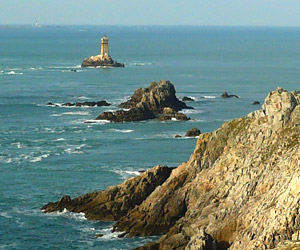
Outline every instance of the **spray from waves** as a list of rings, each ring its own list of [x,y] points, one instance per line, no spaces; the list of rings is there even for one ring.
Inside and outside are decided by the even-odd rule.
[[[1,74],[12,75],[23,75],[23,73],[22,72],[18,72],[12,71],[6,72],[2,71]]]
[[[130,133],[134,131],[135,130],[133,130],[127,129],[129,130],[123,129],[124,130],[120,129],[109,129],[112,131],[122,133]]]
[[[88,120],[84,120],[83,123],[94,124],[103,124],[101,125],[111,123],[109,120],[97,120],[92,119]]]
[[[218,97],[214,96],[202,96],[202,98],[207,99],[216,99]]]
[[[141,174],[139,171],[127,170],[108,170],[110,171],[117,174],[121,176],[122,179],[128,179],[129,177],[138,176]]]
[[[79,213],[69,212],[65,207],[64,210],[61,212],[58,211],[46,214],[46,215],[51,216],[62,216],[66,218],[78,220],[87,220],[84,213],[82,212]]]
[[[195,109],[185,109],[181,111],[179,111],[185,114],[197,114],[204,113],[204,111],[203,110]]]
[[[35,157],[32,157],[31,161],[30,159],[29,161],[33,163],[42,161],[43,158],[48,158],[50,154],[43,154],[43,155]]]
[[[57,138],[59,139],[54,140],[58,142],[59,141],[65,141],[65,139],[63,138]]]
[[[80,112],[65,112],[61,114],[63,115],[89,115],[90,113],[86,111],[82,111]]]

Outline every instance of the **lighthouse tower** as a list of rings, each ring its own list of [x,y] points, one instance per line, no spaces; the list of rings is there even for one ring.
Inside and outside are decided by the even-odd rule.
[[[109,53],[109,49],[108,40],[109,40],[107,36],[105,34],[101,39],[101,55],[100,53],[101,59],[110,59]]]

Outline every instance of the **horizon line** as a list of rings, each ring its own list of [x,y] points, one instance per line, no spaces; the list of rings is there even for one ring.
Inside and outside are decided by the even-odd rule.
[[[68,27],[75,26],[80,26],[101,27],[243,27],[248,28],[246,27],[253,28],[300,28],[300,25],[201,25],[195,24],[197,25],[191,24],[126,24],[128,25],[120,24],[45,24],[39,23],[40,28],[41,27],[62,26]],[[20,26],[35,27],[34,23],[30,24],[0,24],[0,27],[7,26]]]

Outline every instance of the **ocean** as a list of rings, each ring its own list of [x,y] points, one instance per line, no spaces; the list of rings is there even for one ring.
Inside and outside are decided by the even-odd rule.
[[[22,26],[0,27],[0,222],[0,249],[130,249],[156,239],[157,237],[118,238],[116,233],[110,233],[113,222],[98,222],[86,220],[83,214],[75,214],[67,212],[43,214],[40,208],[50,201],[55,201],[66,195],[73,197],[121,183],[127,178],[138,175],[138,170],[145,170],[159,164],[175,167],[180,163],[188,160],[196,144],[196,138],[184,138],[185,131],[196,126],[203,132],[213,131],[231,119],[243,116],[260,107],[251,104],[256,100],[262,104],[269,91],[279,86],[289,90],[300,89],[300,28],[246,27],[175,27],[153,26],[141,27],[93,26],[50,26],[38,28]],[[92,120],[105,110],[116,110],[118,104],[128,99],[135,89],[148,86],[151,81],[171,80],[175,87],[179,98],[186,96],[194,97],[195,101],[186,103],[195,109],[183,111],[192,119],[186,122],[171,121],[167,122],[150,121],[123,123],[84,123],[88,120]],[[110,54],[116,61],[126,63],[126,68],[109,68],[101,69],[79,68],[83,59],[100,53],[100,38],[105,34],[109,37]],[[47,102],[58,103],[107,100],[113,106],[92,108],[48,107]],[[241,98],[222,99],[222,91],[237,95]],[[100,233],[105,235],[100,238],[94,236]],[[183,138],[175,138],[178,133]]]

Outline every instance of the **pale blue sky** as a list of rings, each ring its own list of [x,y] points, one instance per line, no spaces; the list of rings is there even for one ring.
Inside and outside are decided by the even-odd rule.
[[[0,24],[33,24],[37,18],[39,24],[82,24],[105,25],[109,24],[114,25],[216,25],[265,26],[300,26],[300,0],[0,0]]]

